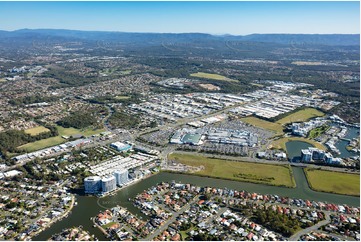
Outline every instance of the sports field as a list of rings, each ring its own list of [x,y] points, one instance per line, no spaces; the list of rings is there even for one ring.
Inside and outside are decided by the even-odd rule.
[[[325,146],[320,143],[317,142],[313,140],[308,139],[301,137],[284,137],[277,140],[272,141],[271,146],[273,146],[273,148],[286,150],[286,143],[290,141],[300,141],[312,144],[314,146],[317,148],[324,150],[327,150]]]
[[[334,193],[347,195],[360,196],[360,178],[359,174],[353,174],[338,172],[319,170],[308,168],[304,169],[309,184],[312,189],[317,191]]]
[[[270,185],[291,187],[295,187],[295,184],[291,169],[288,165],[276,165],[234,161],[210,158],[199,155],[181,154],[173,153],[168,156],[168,160],[174,160],[183,164],[191,166],[204,166],[204,169],[193,174],[212,177],[246,182],[261,183]]]
[[[282,125],[264,120],[254,117],[247,117],[239,119],[242,121],[258,127],[276,132],[277,135],[283,134],[283,129]]]
[[[24,132],[33,136],[37,135],[44,132],[48,132],[50,131],[49,129],[44,127],[45,126],[38,126],[36,127],[24,130]]]
[[[291,114],[275,122],[282,125],[283,125],[287,123],[298,122],[302,122],[307,121],[312,118],[317,117],[323,116],[326,115],[322,112],[316,109],[312,108],[306,108]]]
[[[237,80],[234,80],[218,74],[214,74],[201,72],[196,72],[198,73],[194,73],[190,74],[190,76],[195,77],[210,79],[224,81],[232,81],[237,82]]]

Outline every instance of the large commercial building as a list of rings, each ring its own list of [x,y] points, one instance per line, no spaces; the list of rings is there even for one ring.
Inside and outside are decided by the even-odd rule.
[[[185,144],[197,145],[201,144],[201,141],[202,135],[194,133],[189,133],[185,135],[184,135],[182,139],[182,142]]]
[[[325,155],[325,151],[321,150],[317,148],[312,148],[314,147],[308,149],[312,152],[312,159],[316,161],[320,160],[324,160]]]
[[[98,193],[100,192],[102,187],[101,186],[101,178],[98,176],[89,176],[91,177],[86,177],[84,180],[85,193],[91,194]]]
[[[101,183],[102,191],[103,193],[110,192],[116,189],[116,178],[113,176],[107,176],[109,177],[105,177],[101,179]]]
[[[326,152],[317,148],[311,147],[307,148],[309,149],[302,149],[301,152],[301,162],[307,162],[305,163],[314,162],[319,162],[334,165],[339,165],[343,163],[342,159],[333,157],[332,154]]]
[[[307,149],[302,149],[301,152],[301,161],[304,162],[311,162],[312,160],[312,155],[311,151],[310,151]]]
[[[128,180],[128,170],[124,169],[125,170],[118,170],[114,172],[114,175],[116,179],[116,185],[120,186],[128,182],[129,178]]]
[[[132,147],[131,145],[122,143],[123,142],[115,142],[111,144],[110,145],[110,146],[118,151],[122,152],[130,150]]]

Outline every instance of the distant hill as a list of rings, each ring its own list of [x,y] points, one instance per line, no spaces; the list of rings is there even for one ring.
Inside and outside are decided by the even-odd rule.
[[[22,30],[10,31],[0,31],[0,39],[5,40],[5,39],[12,40],[20,38],[25,38],[28,40],[35,40],[41,38],[47,38],[51,39],[55,38],[71,40],[109,41],[116,41],[124,43],[128,43],[157,44],[167,42],[179,43],[186,42],[211,41],[234,41],[259,42],[281,44],[304,45],[321,45],[344,46],[360,46],[360,34],[254,34],[241,36],[229,35],[215,35],[199,33],[182,33],[178,34],[164,33],[141,33],[119,32],[95,31],[61,30],[63,29],[20,29]]]

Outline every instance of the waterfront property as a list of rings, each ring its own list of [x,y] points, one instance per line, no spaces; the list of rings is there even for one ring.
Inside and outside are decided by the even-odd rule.
[[[313,169],[306,168],[305,171],[307,179],[309,184],[312,189],[318,191],[349,195],[360,196],[360,174],[353,174],[338,172],[329,171]]]
[[[341,158],[334,158],[331,153],[326,152],[322,150],[312,147],[307,148],[309,149],[302,149],[301,152],[301,162],[310,163],[322,163],[330,165],[344,165],[344,164]]]
[[[94,234],[101,240],[106,240],[106,238],[99,229],[93,227],[93,222],[83,215],[88,214],[94,216],[99,213],[99,209],[106,208],[110,209],[113,206],[120,204],[128,209],[131,213],[142,216],[138,209],[136,209],[128,199],[133,197],[154,185],[161,182],[181,181],[184,183],[196,184],[198,186],[209,186],[219,188],[239,189],[264,194],[277,194],[277,195],[297,199],[311,200],[316,202],[321,201],[328,201],[329,203],[342,204],[358,207],[360,203],[359,197],[341,195],[314,191],[309,188],[302,168],[296,167],[292,167],[293,173],[297,184],[297,188],[289,188],[242,182],[218,179],[208,178],[191,175],[162,172],[118,191],[115,196],[109,196],[99,199],[95,197],[81,196],[77,196],[78,206],[75,207],[69,217],[56,223],[50,228],[44,231],[32,240],[47,240],[52,234],[59,233],[65,228],[82,224],[84,228]]]
[[[286,150],[286,143],[294,141],[299,141],[309,143],[310,145],[322,150],[326,150],[326,149],[321,143],[308,139],[300,137],[285,137],[272,141],[271,146],[274,148],[279,149]]]
[[[197,175],[240,181],[269,184],[279,186],[294,187],[295,184],[290,167],[287,165],[275,165],[244,162],[216,159],[206,157],[198,155],[182,154],[173,153],[168,156],[168,160],[177,162],[191,166],[204,167],[200,171],[196,172]]]

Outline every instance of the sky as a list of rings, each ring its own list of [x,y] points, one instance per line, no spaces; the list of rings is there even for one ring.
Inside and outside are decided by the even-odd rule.
[[[243,35],[255,33],[292,33],[315,34],[360,34],[360,4],[357,0],[353,2],[0,2],[0,30],[14,30],[26,28],[33,29],[47,28],[52,29],[93,30],[106,31],[141,32],[176,33],[186,33],[195,32],[215,34],[224,34]]]

